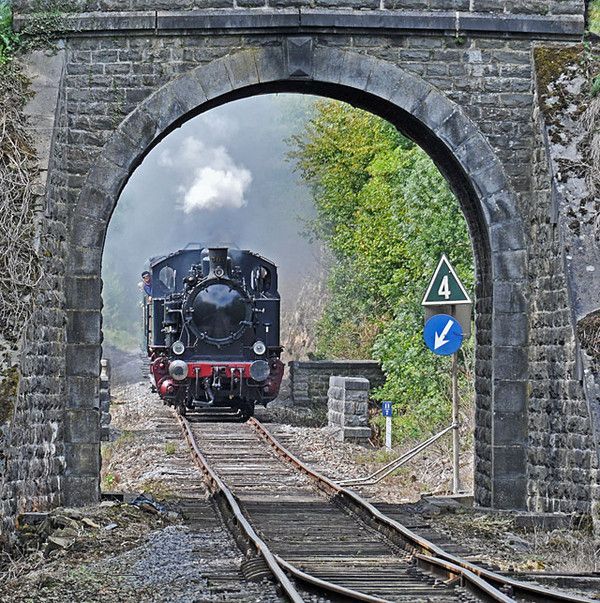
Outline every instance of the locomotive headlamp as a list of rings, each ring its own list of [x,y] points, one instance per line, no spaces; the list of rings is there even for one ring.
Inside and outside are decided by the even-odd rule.
[[[185,351],[185,346],[183,342],[181,341],[176,341],[172,346],[172,352],[177,355],[182,355]]]
[[[266,352],[266,348],[265,344],[261,341],[260,340],[255,342],[253,346],[253,350],[255,354],[260,355],[264,354]]]
[[[188,367],[187,363],[182,360],[173,360],[169,365],[169,373],[173,379],[179,381],[183,380],[187,377],[188,371]]]
[[[270,374],[270,370],[269,366],[267,362],[263,360],[258,360],[253,362],[250,366],[250,375],[253,380],[260,382],[264,381],[268,378]]]

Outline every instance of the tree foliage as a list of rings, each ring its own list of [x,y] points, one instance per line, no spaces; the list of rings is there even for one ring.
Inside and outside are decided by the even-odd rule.
[[[447,253],[464,283],[473,288],[473,259],[467,228],[458,203],[441,174],[428,156],[387,122],[373,115],[338,102],[320,101],[305,131],[293,138],[291,155],[304,180],[312,187],[317,213],[316,219],[306,225],[307,234],[326,243],[334,259],[329,278],[330,300],[318,325],[317,356],[331,358],[374,358],[380,361],[386,375],[386,384],[375,393],[378,399],[393,399],[398,415],[396,433],[397,437],[417,436],[449,420],[450,391],[448,359],[435,356],[425,348],[422,338],[423,314],[420,303],[423,292],[442,252]]]

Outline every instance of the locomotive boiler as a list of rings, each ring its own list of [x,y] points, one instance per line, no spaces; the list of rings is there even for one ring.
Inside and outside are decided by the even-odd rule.
[[[256,402],[265,404],[277,397],[283,375],[280,340],[280,299],[277,288],[277,268],[272,262],[248,250],[229,249],[225,247],[195,248],[189,246],[166,257],[151,260],[152,294],[144,302],[145,341],[150,361],[151,383],[162,399],[183,414],[191,410],[229,410],[241,417],[252,416]]]

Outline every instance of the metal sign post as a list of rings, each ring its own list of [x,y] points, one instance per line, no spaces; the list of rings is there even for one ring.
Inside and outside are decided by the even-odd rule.
[[[461,491],[459,468],[460,449],[459,426],[459,407],[458,384],[458,364],[457,351],[452,356],[452,367],[451,371],[452,387],[452,416],[453,438],[453,493],[457,494]]]
[[[385,447],[390,451],[392,447],[392,401],[382,401],[382,415],[386,418],[385,435]]]
[[[464,338],[468,338],[470,334],[472,301],[445,254],[443,254],[425,292],[422,302],[426,312],[426,323],[424,331],[425,343],[432,352],[439,355],[452,355],[451,376],[452,402],[453,460],[453,493],[458,494],[461,488],[459,471],[460,463],[459,408],[458,381],[458,360],[457,353],[461,346]]]

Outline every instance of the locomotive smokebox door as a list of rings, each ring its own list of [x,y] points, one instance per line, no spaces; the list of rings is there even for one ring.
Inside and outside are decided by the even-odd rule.
[[[209,278],[225,278],[229,273],[227,264],[228,264],[228,248],[209,248]]]

